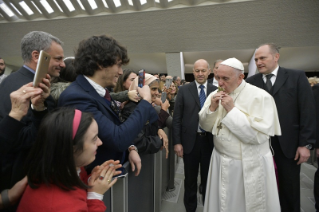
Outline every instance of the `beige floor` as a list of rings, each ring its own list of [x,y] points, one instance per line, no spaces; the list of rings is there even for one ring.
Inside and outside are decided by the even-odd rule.
[[[313,165],[306,164],[302,164],[301,169],[301,176],[300,174],[301,182],[301,212],[314,212],[315,210],[314,206],[313,187],[313,180],[316,169]],[[182,179],[182,181],[179,194],[177,203],[175,203],[163,200],[162,202],[161,209],[162,212],[185,212],[185,209],[183,203],[184,186],[183,181],[184,177],[183,170],[183,164],[182,160],[179,160],[179,164],[177,168],[177,172],[175,176],[175,178],[180,179]],[[197,208],[196,212],[201,212],[203,211],[203,207],[200,202],[202,201],[199,198],[199,204]]]

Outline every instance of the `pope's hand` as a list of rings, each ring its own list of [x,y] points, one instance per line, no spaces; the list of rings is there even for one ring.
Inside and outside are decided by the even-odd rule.
[[[221,102],[221,104],[225,109],[228,113],[229,112],[234,108],[234,103],[232,97],[231,97],[227,94],[226,94],[222,97]]]
[[[225,94],[225,92],[218,92],[212,96],[211,99],[211,104],[209,109],[213,112],[218,108],[219,104],[219,100],[221,100]]]

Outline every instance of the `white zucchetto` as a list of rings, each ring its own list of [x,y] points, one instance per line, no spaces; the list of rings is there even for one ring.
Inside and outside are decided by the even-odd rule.
[[[227,59],[220,63],[220,65],[224,65],[229,66],[236,69],[243,71],[244,71],[244,67],[242,63],[238,59],[234,58],[230,58],[228,59]]]

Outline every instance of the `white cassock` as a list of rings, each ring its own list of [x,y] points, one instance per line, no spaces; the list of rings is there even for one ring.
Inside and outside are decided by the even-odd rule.
[[[280,212],[280,207],[274,166],[272,154],[270,150],[269,137],[276,135],[281,135],[281,131],[275,103],[271,95],[261,89],[247,83],[243,80],[241,84],[229,95],[233,98],[235,106],[228,114],[221,103],[215,112],[211,112],[209,108],[212,96],[217,92],[217,90],[208,96],[204,105],[199,113],[200,125],[204,130],[211,132],[214,136],[214,149],[211,158],[210,167],[207,182],[206,195],[204,208],[203,212]]]

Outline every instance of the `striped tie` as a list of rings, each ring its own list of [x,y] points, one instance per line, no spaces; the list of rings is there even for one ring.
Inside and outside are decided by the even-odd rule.
[[[199,98],[201,107],[202,108],[205,102],[206,98],[206,96],[204,90],[205,86],[204,85],[200,85],[199,88],[201,89],[200,92]]]
[[[205,86],[204,85],[200,85],[199,88],[201,89],[200,92],[199,97],[201,108],[202,108],[205,102],[206,98],[206,96],[204,90]],[[206,131],[201,128],[199,129],[203,132],[204,132]]]

